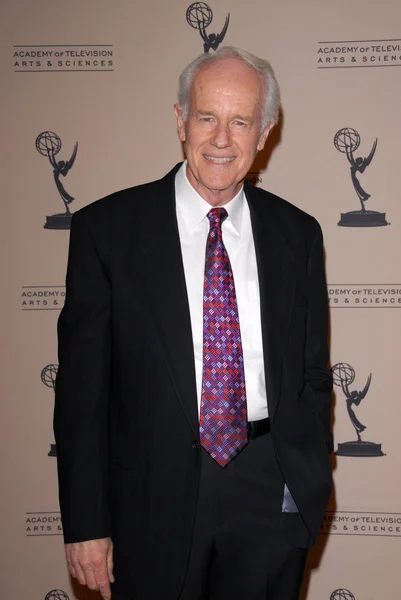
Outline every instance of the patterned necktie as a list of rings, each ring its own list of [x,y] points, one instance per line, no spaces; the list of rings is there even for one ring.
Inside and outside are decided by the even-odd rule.
[[[244,369],[241,336],[236,296],[232,271],[228,255],[222,239],[222,222],[227,216],[227,211],[223,208],[212,208],[207,215],[210,222],[210,229],[207,241],[206,250],[203,303],[204,315],[203,320],[203,373],[200,418],[200,442],[207,452],[224,468],[231,461],[247,443],[247,413]]]

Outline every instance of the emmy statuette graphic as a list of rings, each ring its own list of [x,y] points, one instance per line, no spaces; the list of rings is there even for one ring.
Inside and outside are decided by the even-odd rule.
[[[213,12],[209,5],[203,2],[194,2],[188,8],[186,14],[186,19],[189,25],[194,28],[199,30],[202,39],[204,43],[204,53],[209,53],[209,49],[216,51],[223,40],[227,31],[230,18],[230,12],[227,16],[222,31],[218,34],[206,34],[206,28],[211,24],[213,17]]]
[[[58,368],[58,365],[54,364],[49,364],[42,369],[41,374],[41,379],[43,384],[50,388],[55,389],[55,385]],[[50,450],[48,454],[49,457],[56,457],[57,455],[56,448],[56,444],[50,444]]]
[[[356,600],[354,594],[348,590],[343,588],[341,588],[332,592],[330,596],[330,600]]]
[[[366,210],[365,205],[370,196],[362,187],[357,177],[357,173],[362,174],[370,164],[375,154],[377,146],[377,138],[374,142],[369,155],[365,158],[353,156],[360,144],[360,136],[358,132],[351,128],[343,128],[336,133],[334,139],[334,146],[340,152],[346,154],[350,167],[351,179],[356,193],[361,205],[361,209],[345,213],[341,213],[341,218],[337,225],[347,227],[372,227],[385,226],[390,224],[386,221],[386,214],[371,210]]]
[[[69,600],[69,595],[68,597],[67,593],[62,590],[58,589],[54,589],[47,593],[44,600]]]
[[[357,435],[357,440],[339,443],[336,454],[340,456],[357,457],[375,457],[384,456],[381,445],[373,442],[363,441],[360,434],[367,428],[360,422],[355,414],[353,407],[358,406],[367,394],[371,383],[372,375],[370,374],[363,390],[359,391],[355,390],[351,391],[348,387],[355,381],[355,371],[352,366],[347,363],[338,363],[332,367],[333,381],[335,385],[341,387],[346,399],[347,409],[349,417]]]
[[[65,230],[70,229],[72,215],[69,208],[70,203],[75,199],[65,189],[60,179],[60,176],[66,177],[73,165],[77,154],[78,142],[75,143],[71,158],[67,161],[62,160],[56,161],[56,155],[60,152],[62,145],[61,140],[59,136],[53,132],[49,131],[45,131],[38,135],[36,139],[36,150],[43,156],[48,157],[50,163],[53,169],[54,180],[65,207],[65,212],[46,217],[46,222],[43,228],[50,229]]]

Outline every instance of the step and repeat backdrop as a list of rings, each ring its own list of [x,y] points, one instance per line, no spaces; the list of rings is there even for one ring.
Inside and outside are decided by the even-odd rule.
[[[68,0],[6,0],[2,5],[0,48],[1,74],[1,209],[2,317],[3,323],[1,448],[3,487],[0,502],[2,520],[1,595],[10,600],[87,600],[96,596],[70,582],[65,565],[56,478],[56,450],[51,426],[57,361],[56,323],[65,295],[64,282],[71,213],[113,191],[162,177],[182,156],[172,106],[176,100],[178,76],[185,65],[201,52],[214,52],[220,44],[234,45],[271,60],[282,90],[282,116],[267,150],[256,161],[248,180],[281,196],[318,218],[324,232],[331,321],[330,339],[335,391],[333,418],[335,442],[334,468],[335,488],[316,547],[310,554],[303,600],[394,600],[401,597],[400,561],[401,557],[401,388],[400,365],[401,337],[401,174],[399,148],[401,121],[401,5],[398,0],[336,0],[270,1],[211,0],[191,4],[188,0],[142,2],[130,0]]]

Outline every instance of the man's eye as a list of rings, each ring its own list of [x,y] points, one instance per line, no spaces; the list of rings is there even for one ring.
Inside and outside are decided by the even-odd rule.
[[[202,117],[201,120],[205,122],[210,122],[212,121],[212,117]]]
[[[244,126],[246,125],[245,122],[239,121],[238,120],[234,122],[236,124],[234,125],[240,126]]]

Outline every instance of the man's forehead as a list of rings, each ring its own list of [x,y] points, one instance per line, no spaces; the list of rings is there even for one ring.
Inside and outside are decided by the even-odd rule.
[[[191,90],[191,96],[193,100],[202,96],[226,96],[239,98],[245,100],[261,102],[264,93],[263,78],[251,67],[242,61],[234,58],[224,58],[201,67],[194,79]]]
[[[264,90],[263,77],[249,65],[245,62],[234,57],[224,57],[201,66],[194,79],[189,94],[189,108],[192,114],[203,112],[210,113],[223,110],[239,119],[252,120],[259,116],[263,106]]]

